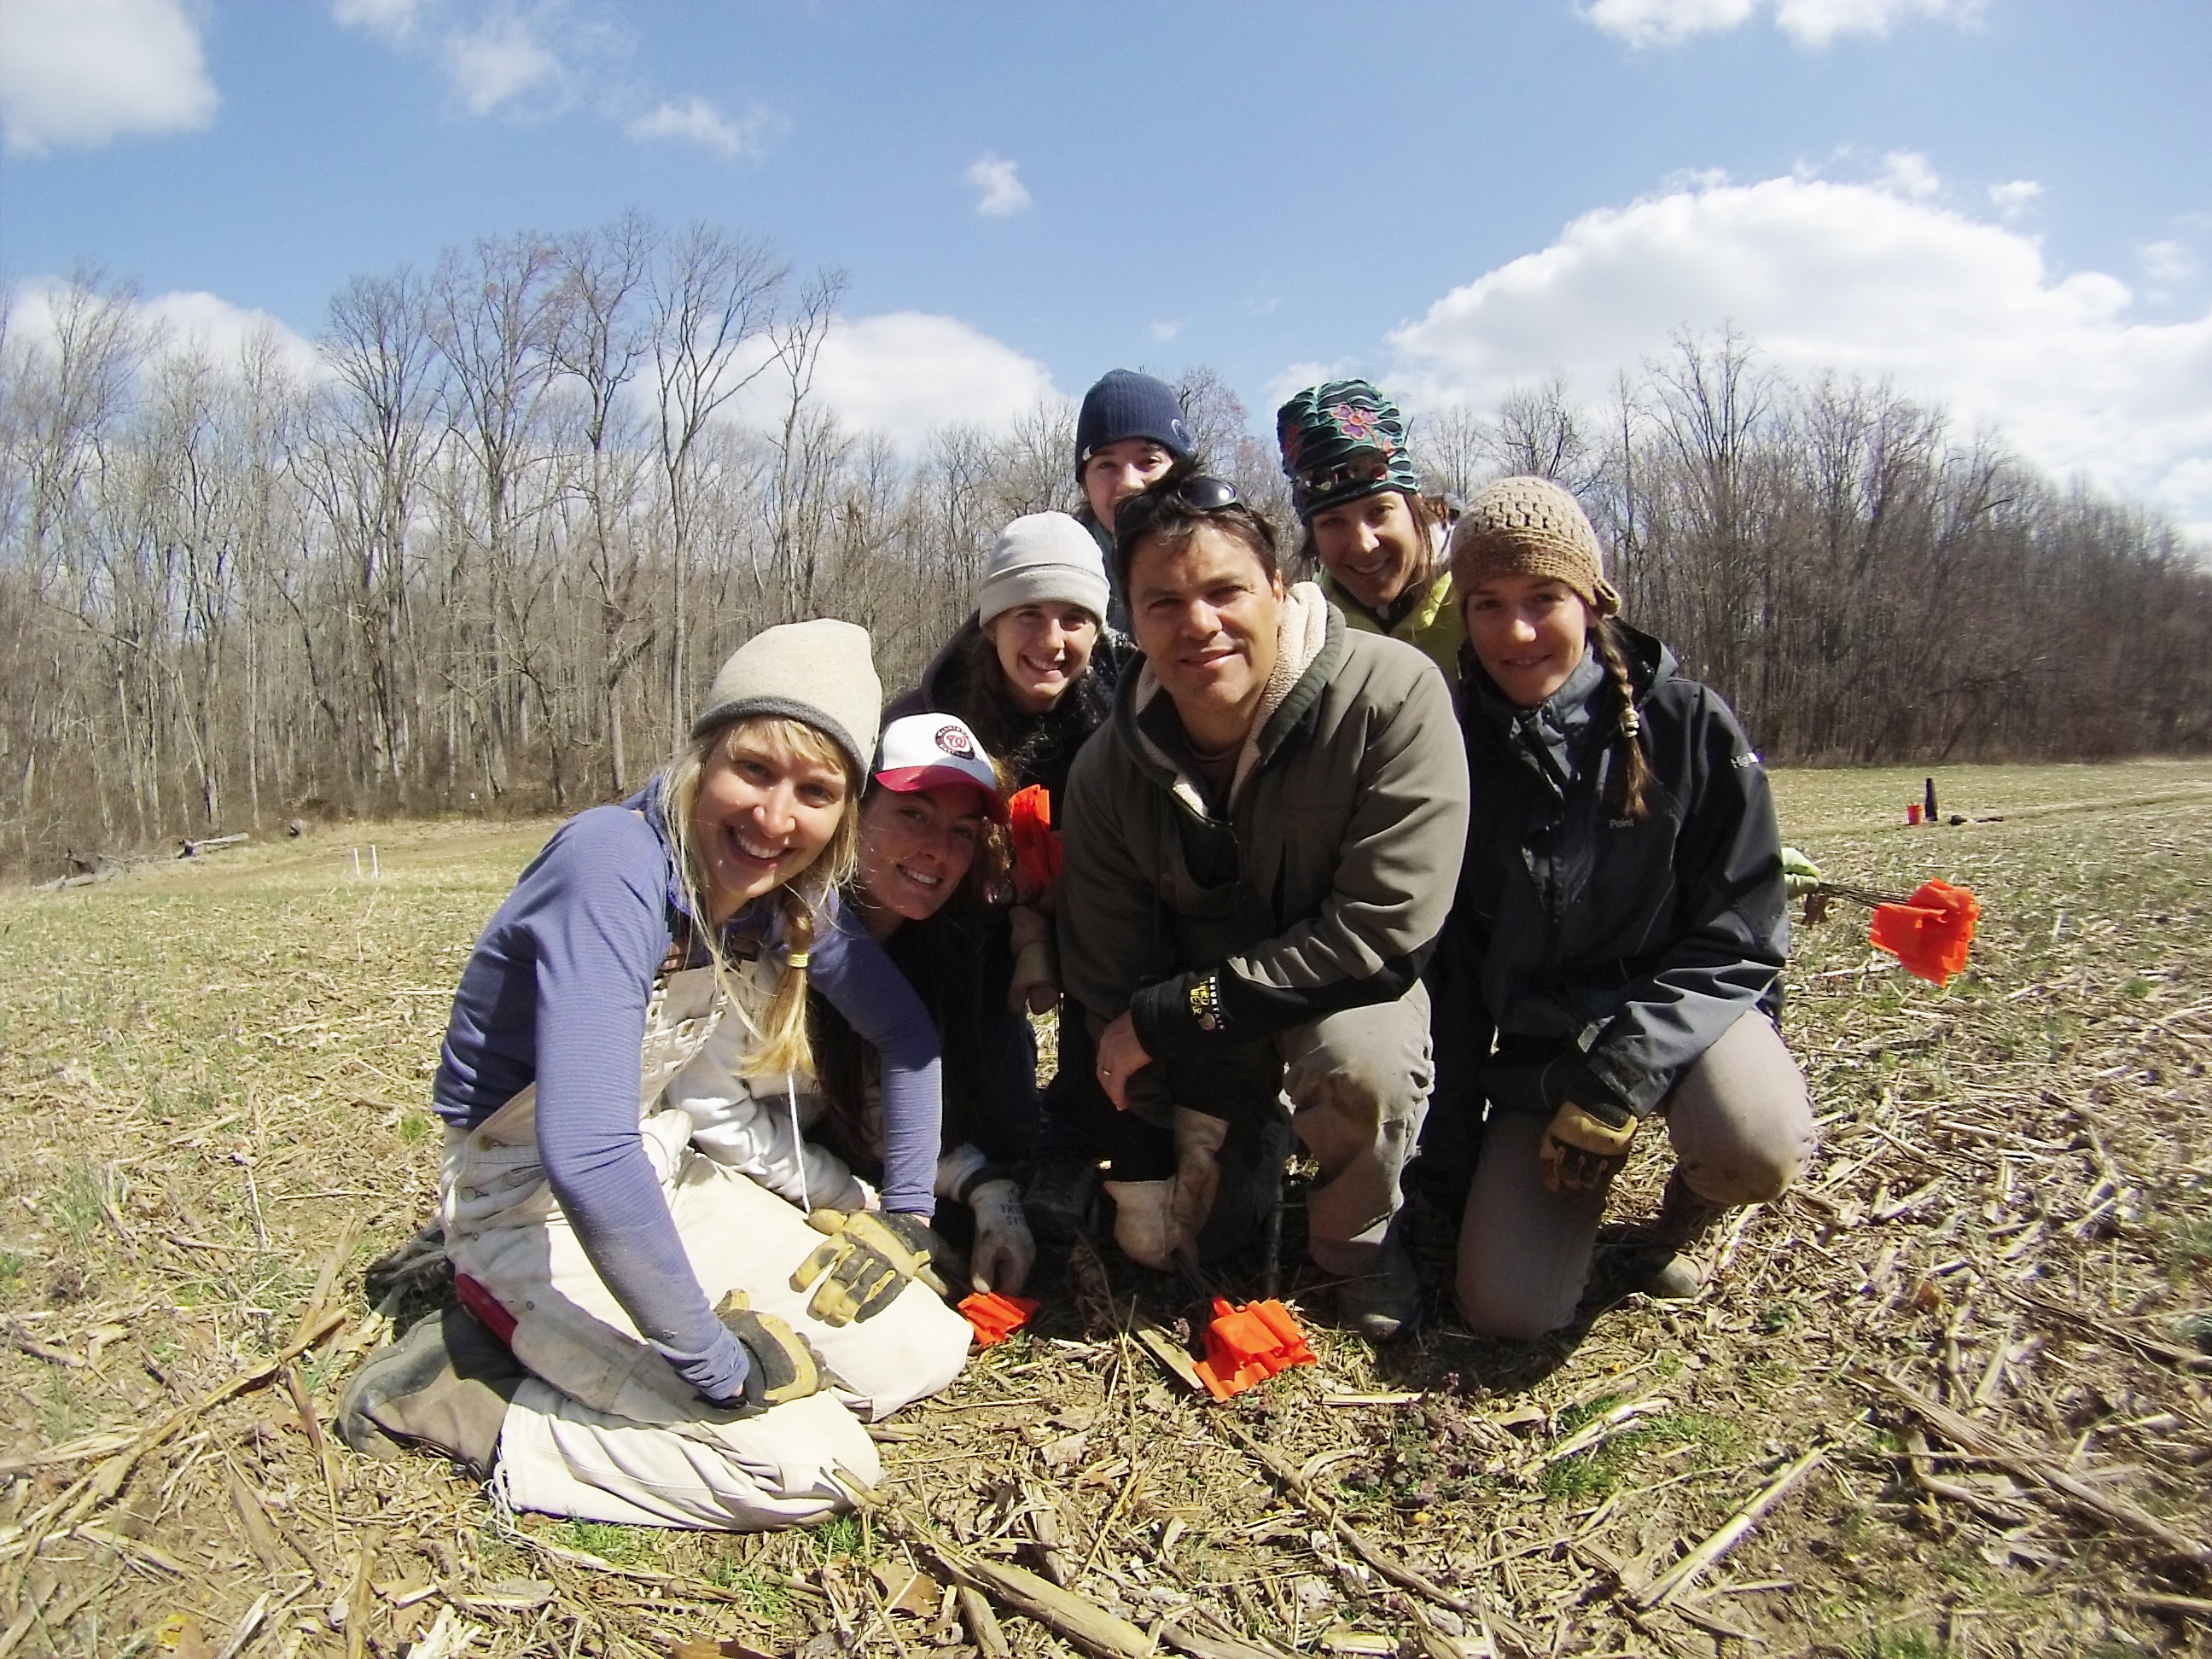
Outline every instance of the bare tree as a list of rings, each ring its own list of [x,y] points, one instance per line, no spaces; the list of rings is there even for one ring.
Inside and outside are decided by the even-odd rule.
[[[655,269],[650,287],[659,460],[665,477],[673,574],[668,678],[672,740],[681,734],[690,689],[689,584],[694,557],[700,482],[698,446],[710,420],[781,355],[746,349],[769,334],[787,269],[766,245],[731,235],[698,222],[670,246]]]

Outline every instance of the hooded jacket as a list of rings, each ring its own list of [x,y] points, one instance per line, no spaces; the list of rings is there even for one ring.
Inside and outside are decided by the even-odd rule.
[[[1450,574],[1444,570],[1426,584],[1389,626],[1356,599],[1331,573],[1324,571],[1318,580],[1328,598],[1344,611],[1348,626],[1357,630],[1387,635],[1417,647],[1436,662],[1449,684],[1456,686],[1461,671],[1460,653],[1467,641],[1463,615]]]
[[[1525,712],[1508,702],[1468,652],[1462,663],[1461,707],[1470,775],[1484,810],[1473,823],[1443,953],[1449,985],[1479,988],[1480,1010],[1498,1033],[1500,1059],[1534,1056],[1547,1082],[1540,1105],[1596,1097],[1646,1115],[1738,1017],[1756,1008],[1777,1013],[1789,934],[1778,826],[1766,775],[1730,709],[1712,690],[1679,675],[1674,655],[1651,636],[1622,627],[1653,780],[1642,822],[1616,814],[1608,801],[1620,756],[1606,676],[1591,653],[1547,702]],[[1536,1105],[1505,1098],[1493,1083],[1494,1104]]]
[[[1312,584],[1297,584],[1285,596],[1276,666],[1223,800],[1217,799],[1191,761],[1171,700],[1141,656],[1121,678],[1111,732],[1079,754],[1070,781],[1060,936],[1067,989],[1099,1021],[1129,1012],[1144,1048],[1158,1060],[1208,1046],[1250,1043],[1334,1012],[1401,997],[1418,977],[1445,919],[1467,835],[1468,781],[1443,678],[1418,649],[1353,629]]]

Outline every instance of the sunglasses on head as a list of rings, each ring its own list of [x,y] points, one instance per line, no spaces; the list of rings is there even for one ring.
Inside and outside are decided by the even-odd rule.
[[[1308,495],[1324,495],[1350,484],[1381,483],[1389,477],[1389,456],[1375,451],[1364,449],[1334,466],[1302,471],[1298,475],[1298,485]]]
[[[1170,485],[1153,487],[1122,501],[1115,509],[1115,530],[1117,536],[1127,534],[1132,523],[1139,523],[1170,506],[1203,514],[1218,512],[1239,504],[1240,499],[1235,487],[1226,480],[1204,474],[1193,474]]]

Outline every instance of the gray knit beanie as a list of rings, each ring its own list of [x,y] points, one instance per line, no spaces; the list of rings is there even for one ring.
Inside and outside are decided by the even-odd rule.
[[[819,618],[764,629],[729,656],[715,677],[690,732],[696,738],[732,720],[749,716],[794,719],[818,728],[836,741],[851,762],[854,775],[864,779],[876,744],[883,696],[866,629],[841,620]]]
[[[1559,580],[1568,586],[1600,617],[1619,612],[1621,598],[1603,575],[1602,550],[1589,517],[1573,495],[1553,481],[1533,476],[1517,476],[1495,480],[1473,496],[1449,538],[1449,558],[1455,591],[1464,599],[1486,580],[1502,574],[1522,574]]]
[[[1094,538],[1073,517],[1056,511],[1018,517],[1003,529],[988,563],[976,603],[978,620],[985,624],[1004,612],[1027,605],[1054,600],[1079,606],[1103,623],[1109,598],[1103,558]]]

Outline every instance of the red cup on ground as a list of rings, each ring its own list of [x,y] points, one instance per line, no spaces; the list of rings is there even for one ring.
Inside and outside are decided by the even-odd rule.
[[[1909,826],[1917,825],[1921,822],[1922,813],[1922,805],[1917,802],[1908,803],[1906,812],[1906,822]]]

